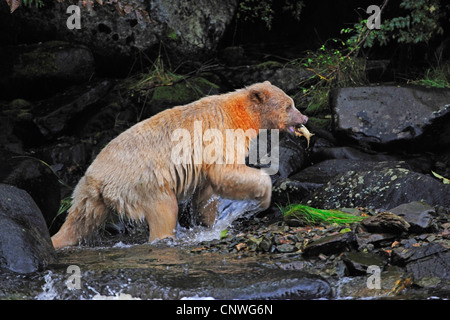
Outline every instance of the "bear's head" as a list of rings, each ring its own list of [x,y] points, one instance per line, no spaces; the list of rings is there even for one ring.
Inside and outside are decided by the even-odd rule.
[[[260,128],[263,129],[277,129],[287,131],[293,135],[295,132],[295,127],[303,125],[308,121],[308,117],[304,115],[297,110],[292,99],[283,91],[279,88],[273,85],[268,81],[255,84],[247,88],[249,94],[249,98],[251,102],[250,107],[250,111],[255,118],[259,118]]]

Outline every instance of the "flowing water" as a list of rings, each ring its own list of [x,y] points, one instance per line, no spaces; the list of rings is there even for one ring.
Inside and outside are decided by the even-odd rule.
[[[320,261],[312,262],[306,259],[298,252],[287,254],[248,252],[228,253],[196,250],[208,241],[219,241],[223,230],[229,229],[233,221],[253,209],[254,203],[221,200],[221,214],[212,229],[197,227],[190,229],[178,227],[176,240],[148,244],[125,244],[120,240],[111,245],[93,247],[83,246],[58,250],[58,263],[50,266],[46,271],[25,275],[10,273],[0,273],[0,299],[35,299],[39,300],[70,299],[76,300],[117,299],[246,299],[367,299],[392,297],[393,290],[402,276],[401,272],[388,272],[382,274],[381,289],[375,291],[368,288],[366,276],[346,278],[339,269],[343,265],[334,265],[335,270],[329,271],[329,267]],[[434,295],[429,295],[418,296],[429,298]]]

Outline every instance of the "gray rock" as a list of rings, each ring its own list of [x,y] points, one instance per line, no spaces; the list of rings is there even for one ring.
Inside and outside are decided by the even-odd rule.
[[[350,171],[338,175],[322,187],[318,189],[312,194],[305,198],[302,202],[307,205],[320,208],[331,208],[354,207],[360,206],[372,208],[379,208],[390,209],[408,202],[423,200],[433,206],[442,206],[446,207],[450,206],[450,185],[446,185],[431,177],[402,168],[387,168],[382,170],[372,171]]]
[[[39,209],[29,195],[24,191],[13,186],[0,184],[0,267],[5,268],[18,273],[29,273],[44,269],[48,264],[56,262],[56,255],[43,217]]]
[[[369,87],[340,88],[332,92],[331,104],[335,117],[335,129],[347,136],[366,143],[384,144],[401,141],[409,141],[421,138],[423,142],[422,146],[428,147],[450,143],[448,136],[448,121],[441,121],[450,111],[450,90],[444,89],[404,86],[375,86]],[[433,133],[427,131],[433,126]]]
[[[425,246],[405,248],[403,247],[395,248],[392,252],[392,263],[401,266],[406,266],[406,270],[411,273],[415,279],[420,279],[426,277],[437,277],[441,279],[450,279],[450,250],[442,245],[437,243],[432,243]]]
[[[415,201],[413,202],[404,204],[389,210],[393,213],[404,218],[411,226],[410,231],[413,232],[427,232],[431,228],[433,221],[432,214],[436,213],[435,212],[434,208],[426,203],[419,201]]]
[[[85,8],[81,7],[81,29],[69,30],[65,24],[69,16],[66,12],[68,5],[64,3],[55,3],[38,9],[33,7],[17,10],[14,15],[15,19],[7,26],[11,29],[6,31],[21,37],[21,32],[25,33],[37,42],[45,35],[37,32],[51,31],[57,38],[86,45],[99,55],[103,57],[129,58],[137,51],[158,50],[161,44],[164,44],[164,54],[170,54],[171,58],[181,61],[209,53],[215,49],[219,40],[233,17],[237,6],[237,1],[210,1],[206,0],[182,1],[153,0],[149,1],[131,0],[126,3],[132,6],[139,6],[149,13],[150,23],[144,20],[140,24],[134,13],[122,15],[114,8],[114,4],[94,5],[94,9],[91,13]],[[19,24],[22,28],[14,28],[15,24]],[[10,19],[4,12],[5,19]],[[126,12],[125,4],[121,4]]]

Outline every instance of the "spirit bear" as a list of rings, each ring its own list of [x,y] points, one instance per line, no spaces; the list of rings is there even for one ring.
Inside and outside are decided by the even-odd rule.
[[[204,146],[206,142],[194,138],[188,140],[192,148],[188,148],[192,154],[184,154],[181,161],[174,161],[177,157],[172,157],[175,147],[179,148],[179,141],[173,138],[173,133],[181,129],[195,137],[194,126],[204,131],[214,129],[225,137],[225,130],[242,130],[250,133],[249,140],[255,137],[260,129],[275,129],[287,131],[294,135],[296,127],[306,123],[308,119],[295,108],[293,100],[277,87],[266,81],[229,93],[205,97],[189,104],[165,110],[150,118],[138,123],[122,133],[110,142],[98,155],[74,189],[72,204],[65,222],[52,239],[55,248],[75,245],[90,236],[105,220],[110,212],[114,211],[130,219],[145,220],[149,227],[149,241],[174,236],[178,215],[178,202],[193,194],[194,204],[201,222],[210,226],[215,222],[215,212],[208,200],[215,194],[227,199],[254,200],[257,204],[257,210],[261,211],[269,208],[271,197],[271,178],[259,169],[248,167],[235,156],[231,159],[218,159],[227,155],[209,150],[209,155],[220,161],[198,161],[195,156],[196,146]],[[245,139],[245,149],[248,153],[249,142]]]

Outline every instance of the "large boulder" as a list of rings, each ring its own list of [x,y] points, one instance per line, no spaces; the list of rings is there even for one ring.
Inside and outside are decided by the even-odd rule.
[[[450,185],[444,184],[430,176],[411,171],[403,168],[386,168],[381,170],[371,171],[349,171],[338,175],[303,200],[305,204],[315,207],[324,208],[362,207],[390,209],[405,203],[423,200],[433,206],[437,206],[450,207]]]
[[[39,208],[49,228],[60,207],[60,184],[57,177],[51,168],[43,161],[36,158],[20,155],[0,149],[0,183],[14,186],[28,193]]]
[[[151,49],[157,50],[163,45],[162,54],[169,54],[173,59],[177,58],[181,61],[209,53],[215,49],[226,28],[233,18],[237,5],[237,1],[215,1],[203,0],[185,1],[151,0],[147,1],[137,0],[132,0],[125,2],[119,1],[122,9],[123,16],[116,9],[118,3],[100,5],[94,2],[93,9],[90,13],[86,8],[81,7],[81,29],[67,29],[67,21],[70,16],[66,11],[70,3],[53,1],[47,1],[45,6],[41,8],[28,8],[22,7],[10,15],[5,5],[0,13],[0,26],[9,36],[36,42],[51,37],[66,41],[82,43],[92,49],[94,53],[102,57],[112,57],[127,58],[140,51]],[[139,8],[148,12],[149,16],[149,21],[136,16],[136,11],[132,8]]]
[[[56,255],[43,216],[33,200],[26,192],[13,186],[0,184],[0,268],[5,268],[18,273],[29,273],[44,269],[50,264],[56,262]]]
[[[352,138],[363,144],[372,144],[383,145],[394,144],[414,148],[415,152],[419,149],[429,149],[433,147],[450,145],[450,89],[443,89],[407,86],[373,86],[369,87],[338,88],[331,93],[331,105],[334,115],[334,123],[336,132],[344,136]]]
[[[41,43],[28,45],[10,46],[4,47],[0,53],[0,84],[5,90],[1,93],[7,97],[14,97],[39,96],[71,84],[87,82],[94,72],[94,59],[93,55],[89,49],[82,45],[60,41],[50,41]]]

